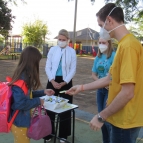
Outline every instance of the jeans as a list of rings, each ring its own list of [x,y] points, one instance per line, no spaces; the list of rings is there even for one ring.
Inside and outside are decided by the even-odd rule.
[[[140,127],[138,127],[127,129],[123,129],[116,127],[112,125],[111,126],[111,136],[110,140],[111,142],[109,143],[136,143],[136,140],[138,136],[140,129]]]
[[[102,89],[98,89],[96,95],[97,95],[96,98],[98,110],[98,112],[100,112],[106,107],[106,103],[108,96],[108,90],[105,88],[100,88]],[[102,133],[102,137],[103,143],[110,143],[110,132],[111,128],[110,123],[106,122],[105,122],[101,129]]]

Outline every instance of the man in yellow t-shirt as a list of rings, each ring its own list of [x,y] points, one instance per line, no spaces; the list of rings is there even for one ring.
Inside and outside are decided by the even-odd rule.
[[[116,54],[108,75],[104,78],[94,81],[94,82],[82,85],[76,85],[66,92],[69,94],[74,95],[84,90],[96,89],[100,88],[105,87],[109,84],[109,93],[108,97],[107,106],[103,111],[94,116],[90,123],[90,127],[94,130],[100,129],[103,125],[106,120],[111,124],[110,143],[135,143],[140,129],[143,125],[143,66],[143,48],[141,44],[133,35],[129,33],[124,24],[124,16],[122,8],[118,7],[113,3],[109,3],[102,7],[96,15],[98,24],[101,28],[101,29],[99,34],[101,38],[106,39],[113,38],[117,39],[119,43]]]
[[[107,118],[107,121],[116,126],[120,128],[126,129],[130,128],[143,126],[143,98],[143,88],[141,87],[143,84],[143,49],[141,45],[135,37],[131,34],[128,34],[122,38],[119,42],[119,43],[115,58],[111,68],[110,67],[111,82],[109,88],[110,88],[109,92],[109,96],[107,105],[110,105],[114,98],[119,94],[121,90],[124,90],[121,88],[127,88],[123,86],[129,83],[128,87],[135,89],[133,91],[132,89],[131,97],[127,95],[128,100],[129,100],[125,106],[125,107],[119,110],[119,111]],[[130,92],[129,89],[127,89],[127,92]],[[122,100],[126,99],[127,98],[123,98]],[[130,87],[130,84],[133,85]],[[126,95],[123,95],[123,97],[126,96]],[[123,94],[125,94],[124,91]]]

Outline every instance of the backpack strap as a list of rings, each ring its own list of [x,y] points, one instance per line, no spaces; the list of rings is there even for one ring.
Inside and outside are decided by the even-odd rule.
[[[28,92],[28,88],[26,82],[23,80],[20,79],[18,80],[12,84],[15,85],[19,87],[20,87],[23,91],[26,96]],[[12,78],[10,77],[6,77],[6,80],[9,82],[13,81],[12,80]]]
[[[19,110],[16,110],[11,119],[10,122],[7,122],[8,127],[8,131],[10,131],[12,125],[16,117],[19,112]]]
[[[23,90],[23,91],[26,96],[28,92],[28,88],[25,81],[20,79],[21,80],[18,80],[12,84],[15,85],[19,87]],[[10,129],[16,117],[19,112],[19,110],[16,110],[10,121],[10,122],[7,123],[8,127],[8,131],[10,131]],[[6,77],[6,80],[9,82],[13,81],[12,80],[12,78],[10,77]]]

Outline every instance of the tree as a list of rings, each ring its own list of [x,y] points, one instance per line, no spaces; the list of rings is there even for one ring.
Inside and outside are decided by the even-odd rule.
[[[0,44],[4,42],[4,38],[1,34],[0,37]]]
[[[141,2],[142,4],[143,0],[105,0],[105,3],[113,2],[117,4],[117,6],[118,6],[122,7],[125,13],[125,19],[126,21],[130,21],[134,18],[137,17],[141,17],[139,16],[143,15],[143,7],[141,7]]]
[[[143,23],[142,25],[143,21],[143,15],[139,18],[134,18],[132,23],[133,23],[134,26],[130,26],[129,31],[135,35],[138,39],[138,40],[143,41]]]
[[[17,0],[4,0],[7,1],[9,4],[9,2],[15,4],[13,5],[17,5]],[[26,1],[25,0],[21,0],[21,2],[26,3]]]
[[[12,29],[12,26],[11,21],[12,23],[15,17],[13,15],[12,17],[11,9],[8,8],[7,4],[8,3],[3,1],[3,0],[0,0],[0,34],[4,36],[6,39],[7,35],[3,35],[3,33],[7,33],[8,35],[8,31]]]
[[[48,33],[49,35],[48,27],[44,22],[40,20],[37,20],[33,23],[26,23],[23,27],[22,34],[24,38],[23,41],[24,43],[28,43],[33,45],[37,47],[37,48],[41,48],[39,47],[45,42],[45,38]]]

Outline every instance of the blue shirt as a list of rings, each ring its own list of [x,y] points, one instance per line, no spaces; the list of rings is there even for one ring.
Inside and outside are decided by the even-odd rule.
[[[111,65],[112,65],[114,58],[115,54],[114,50],[109,58],[106,57],[106,54],[102,54],[101,57],[96,56],[95,60],[94,58],[94,63],[92,68],[92,72],[96,73],[99,79],[100,78],[107,76],[109,70]]]
[[[62,72],[62,59],[61,57],[59,64],[56,74],[56,76],[62,76],[63,75]]]

